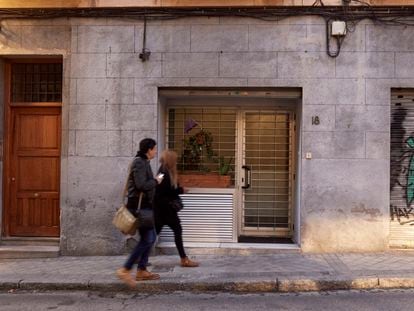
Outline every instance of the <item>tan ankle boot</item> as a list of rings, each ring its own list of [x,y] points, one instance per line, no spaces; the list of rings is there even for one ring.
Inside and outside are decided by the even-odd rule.
[[[153,273],[148,271],[149,270],[143,269],[139,269],[137,272],[136,276],[136,280],[138,281],[151,280],[156,280],[160,278],[160,275],[158,274]]]
[[[124,268],[121,268],[116,271],[116,274],[118,277],[120,279],[127,285],[131,288],[135,288],[136,287],[136,283],[132,276],[131,276],[130,272],[131,271]]]
[[[197,267],[200,265],[196,262],[191,260],[187,257],[181,259],[181,266],[184,267]]]

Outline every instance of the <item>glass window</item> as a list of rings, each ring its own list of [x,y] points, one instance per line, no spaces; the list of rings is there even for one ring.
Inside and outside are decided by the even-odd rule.
[[[212,107],[206,108],[180,107],[168,108],[167,143],[168,148],[177,152],[178,156],[178,170],[181,175],[196,174],[200,174],[226,176],[230,176],[231,184],[234,184],[234,168],[236,151],[236,110],[233,108],[216,108]]]
[[[62,63],[14,63],[12,66],[12,77],[11,82],[12,86],[11,97],[12,102],[62,102]]]

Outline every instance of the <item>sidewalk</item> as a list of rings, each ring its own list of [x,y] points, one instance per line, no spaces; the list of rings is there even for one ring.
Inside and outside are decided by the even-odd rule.
[[[396,252],[360,254],[322,254],[280,253],[252,256],[202,255],[190,256],[200,262],[200,268],[183,268],[178,265],[179,261],[178,255],[150,257],[151,270],[160,274],[162,279],[155,281],[139,282],[136,291],[152,293],[181,290],[186,291],[267,292],[284,292],[353,289],[400,288],[414,288],[414,252]],[[22,289],[27,290],[89,290],[122,291],[129,289],[115,277],[115,270],[121,266],[127,256],[106,256],[102,257],[64,257],[41,259],[0,259],[0,290]]]

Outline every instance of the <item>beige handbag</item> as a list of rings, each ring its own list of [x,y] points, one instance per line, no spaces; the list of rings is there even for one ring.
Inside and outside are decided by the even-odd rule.
[[[115,227],[119,229],[123,234],[130,235],[135,235],[137,228],[136,221],[136,217],[129,211],[125,205],[122,205],[116,212],[116,213],[112,221]]]
[[[124,199],[127,193],[129,176],[131,171],[130,166],[129,172],[122,196],[123,201],[121,206],[116,212],[114,217],[112,221],[113,225],[120,230],[123,234],[130,235],[135,235],[138,227],[138,221],[136,217],[129,211],[124,202]],[[140,194],[138,207],[138,211],[140,210],[143,193],[141,192]]]

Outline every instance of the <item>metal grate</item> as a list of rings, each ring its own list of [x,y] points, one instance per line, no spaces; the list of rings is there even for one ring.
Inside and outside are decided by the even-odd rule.
[[[250,110],[237,107],[196,107],[178,106],[169,106],[167,120],[166,141],[168,148],[176,151],[179,155],[179,162],[180,173],[197,170],[215,172],[219,169],[217,161],[212,161],[203,150],[196,164],[188,159],[185,154],[187,140],[201,131],[207,131],[212,134],[213,140],[212,144],[216,159],[221,156],[234,159],[231,166],[233,184],[238,179],[235,199],[238,203],[235,210],[237,214],[238,234],[249,236],[284,237],[291,237],[293,233],[294,161],[295,129],[294,112],[290,110],[269,108]],[[218,210],[210,209],[210,205],[216,206],[214,200],[214,195],[207,195],[201,200],[195,201],[191,209],[181,215],[187,215],[187,226],[190,231],[188,238],[198,242],[208,240],[199,236],[194,230],[210,231],[211,225],[216,230],[216,226],[223,220],[223,228],[227,228],[228,218],[213,218],[214,225],[209,224],[207,220],[206,225],[197,222],[206,212],[207,218],[210,212],[214,217]],[[247,166],[251,168],[251,187],[247,189],[242,189],[244,174],[241,166]],[[233,213],[231,204],[227,204],[220,207],[220,213]],[[225,229],[221,234],[227,234]],[[197,225],[193,226],[194,221]]]
[[[11,98],[12,102],[62,102],[62,63],[14,63],[12,66],[12,77],[11,81],[12,87]]]
[[[276,111],[257,111],[253,112],[246,112],[244,117],[243,154],[243,163],[251,169],[251,187],[245,190],[243,199],[244,203],[242,222],[244,231],[269,232],[274,232],[278,231],[284,235],[292,232],[292,201],[293,195],[292,191],[293,161],[293,142],[294,136],[293,113]]]
[[[402,91],[393,91],[391,98],[391,157],[390,174],[391,178],[390,183],[390,247],[414,247],[414,208],[412,204],[414,201],[414,185],[413,181],[414,175],[414,90],[404,90]]]
[[[234,170],[236,143],[236,110],[233,108],[226,108],[222,107],[218,108],[211,107],[207,108],[177,107],[173,107],[168,109],[167,143],[168,148],[176,151],[179,156],[178,163],[178,167],[181,172],[191,171],[212,172],[218,172],[223,169],[223,165],[230,164],[230,169],[228,173],[231,173],[234,181]],[[211,148],[210,151],[203,142],[212,138]]]

